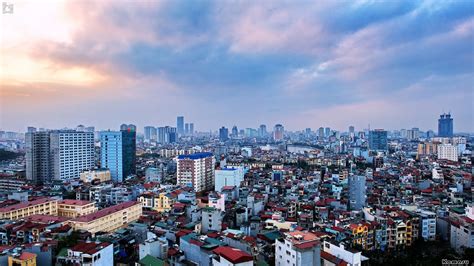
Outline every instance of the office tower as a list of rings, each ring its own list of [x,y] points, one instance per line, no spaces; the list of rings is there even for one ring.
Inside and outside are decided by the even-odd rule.
[[[229,135],[228,132],[228,128],[222,127],[219,130],[219,140],[223,142],[227,141],[229,137],[227,136]]]
[[[106,168],[110,170],[112,180],[115,182],[121,182],[128,176],[136,173],[136,133],[133,129],[133,127],[124,127],[125,130],[115,131],[104,131],[100,133],[101,149],[101,167]]]
[[[194,123],[189,123],[189,133],[191,136],[194,135]]]
[[[179,135],[183,135],[184,133],[184,116],[178,116],[177,119],[177,132]]]
[[[238,167],[234,168],[224,168],[216,170],[215,171],[214,191],[221,192],[222,188],[226,186],[233,186],[240,187],[241,182],[244,180],[244,172],[242,167]]]
[[[136,132],[136,126],[132,124],[126,125],[128,124],[123,124],[120,126],[120,130],[123,131],[131,131]]]
[[[328,127],[326,127],[324,133],[325,137],[329,137],[331,134],[331,129]]]
[[[318,129],[318,137],[319,139],[323,139],[324,137],[324,129],[325,128],[321,127]]]
[[[189,123],[185,123],[185,127],[184,132],[185,135],[189,135],[190,133],[189,134],[190,130],[189,127]]]
[[[157,131],[158,131],[158,142],[164,144],[175,143],[177,140],[177,129],[173,127],[166,126],[164,127],[159,127]]]
[[[212,153],[206,152],[201,153],[197,153],[188,155],[179,155],[177,159],[177,184],[191,187],[197,192],[212,190],[214,187],[214,173],[215,159]]]
[[[26,133],[26,171],[27,179],[35,183],[42,183],[50,181],[53,179],[58,180],[65,180],[79,177],[81,172],[93,168],[95,163],[94,138],[94,133],[90,132],[71,130],[58,130],[56,131],[30,132]]]
[[[33,133],[37,131],[38,130],[34,127],[28,127],[27,129],[27,133]]]
[[[260,137],[265,137],[267,136],[267,132],[266,125],[263,124],[259,126],[258,135]]]
[[[429,140],[430,139],[436,136],[435,135],[435,134],[433,130],[428,130],[426,134],[426,136]]]
[[[151,126],[145,126],[144,129],[144,138],[147,142],[148,141],[152,140],[152,133],[154,132],[156,136],[156,128]]]
[[[437,146],[438,158],[439,159],[443,159],[457,162],[458,160],[458,146],[457,146],[450,144],[441,144]]]
[[[349,206],[351,210],[360,210],[364,207],[366,206],[366,177],[364,176],[355,175],[351,175],[348,180],[349,190]]]
[[[352,135],[355,131],[355,127],[353,126],[349,126],[349,133],[352,133]]]
[[[284,131],[284,127],[280,124],[276,124],[274,127],[274,130],[273,135],[274,141],[279,141],[283,140]]]
[[[452,118],[450,113],[446,114],[447,113],[442,113],[444,114],[441,114],[439,119],[438,120],[438,136],[441,137],[453,137],[453,118]]]
[[[26,160],[26,174],[27,180],[39,184],[41,184],[47,181],[51,181],[50,153],[50,139],[49,132],[27,132],[25,136]]]
[[[377,129],[369,132],[369,148],[370,150],[379,151],[386,151],[388,150],[388,146],[387,131],[386,131],[382,129]]]
[[[239,133],[238,132],[238,128],[234,125],[232,128],[232,135],[231,133],[232,138],[237,138]]]

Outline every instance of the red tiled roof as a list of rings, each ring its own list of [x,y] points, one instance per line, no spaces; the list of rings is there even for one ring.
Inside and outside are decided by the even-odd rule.
[[[86,253],[92,255],[98,252],[104,248],[112,244],[105,242],[101,243],[89,242],[91,243],[84,242],[82,243],[80,243],[71,248],[72,251]]]
[[[92,203],[93,202],[82,200],[66,199],[58,202],[58,204],[75,205],[82,206],[87,205]]]
[[[120,211],[138,204],[142,204],[140,202],[130,201],[129,202],[125,202],[114,206],[109,207],[87,215],[76,218],[72,221],[81,222],[88,222],[107,216],[116,212]]]
[[[348,263],[341,259],[340,259],[329,253],[324,251],[321,251],[320,254],[323,259],[332,263],[336,265],[337,266],[346,266],[347,264]]]
[[[41,204],[52,201],[58,201],[53,199],[47,198],[42,198],[40,199],[34,200],[32,201],[24,202],[17,204],[1,208],[0,207],[0,212],[9,212],[15,210],[22,209],[27,207]]]
[[[28,260],[32,259],[36,257],[36,254],[27,252],[22,252],[22,253],[19,258],[21,260]]]
[[[239,249],[237,249],[225,246],[221,246],[213,250],[214,253],[218,255],[223,257],[234,264],[242,263],[246,262],[253,261],[253,257],[249,254]]]

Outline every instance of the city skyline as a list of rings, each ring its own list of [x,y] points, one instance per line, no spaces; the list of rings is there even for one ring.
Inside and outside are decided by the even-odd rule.
[[[325,126],[341,129],[351,125],[364,129],[369,124],[376,128],[392,129],[417,127],[436,130],[436,119],[440,113],[451,111],[455,119],[454,132],[474,132],[472,76],[474,18],[470,1],[442,2],[419,1],[381,2],[302,2],[297,5],[282,1],[254,3],[194,2],[175,1],[126,3],[122,1],[100,3],[70,2],[37,3],[31,2],[14,2],[14,13],[1,15],[2,43],[0,53],[2,57],[0,129],[21,131],[34,124],[49,128],[59,128],[81,123],[94,125],[99,128],[114,128],[124,122],[137,124],[140,129],[147,125],[175,125],[176,116],[182,114],[201,131],[218,128],[229,121],[242,127],[258,127],[262,122],[272,126],[279,123],[292,130]]]

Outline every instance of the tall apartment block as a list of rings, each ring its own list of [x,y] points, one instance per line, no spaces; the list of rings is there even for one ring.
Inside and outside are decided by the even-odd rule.
[[[206,152],[201,153],[197,153],[188,155],[179,155],[177,159],[177,184],[192,187],[197,192],[205,191],[214,189],[214,176],[215,172],[214,168],[215,164],[215,159],[212,153]]]
[[[94,167],[95,160],[94,145],[94,133],[90,132],[70,130],[58,130],[56,131],[32,132],[26,133],[26,172],[28,180],[37,183],[42,183],[50,181],[53,179],[58,180],[65,180],[79,177],[81,173]]]

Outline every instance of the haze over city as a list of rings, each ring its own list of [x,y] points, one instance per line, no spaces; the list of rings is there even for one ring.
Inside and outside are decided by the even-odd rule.
[[[324,126],[344,130],[349,126],[394,129],[417,127],[427,130],[436,130],[438,115],[450,111],[455,118],[454,132],[474,132],[473,63],[474,18],[471,1],[299,1],[297,5],[292,1],[168,1],[150,2],[104,1],[80,1],[14,2],[14,12],[1,15],[0,129],[24,132],[29,125],[47,128],[74,127],[79,124],[93,125],[98,129],[117,129],[121,123],[135,123],[140,130],[147,125],[175,125],[176,115],[184,115],[188,121],[193,121],[199,131],[215,130],[221,126],[255,127],[263,123],[271,126],[281,122],[289,131]]]

